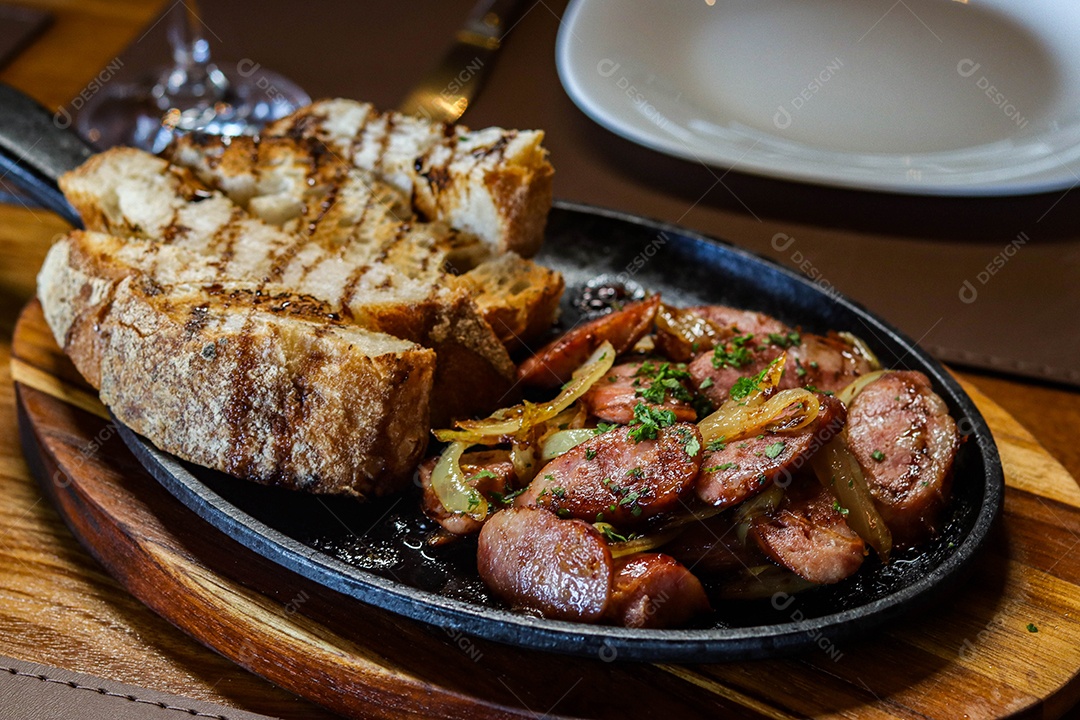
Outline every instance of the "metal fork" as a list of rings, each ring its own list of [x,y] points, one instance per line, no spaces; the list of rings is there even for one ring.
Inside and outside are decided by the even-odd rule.
[[[481,0],[473,9],[464,26],[457,32],[454,44],[437,65],[428,73],[399,106],[399,111],[406,114],[421,116],[435,121],[454,122],[459,119],[479,92],[488,69],[497,55],[503,38],[518,18],[524,4],[523,0]]]

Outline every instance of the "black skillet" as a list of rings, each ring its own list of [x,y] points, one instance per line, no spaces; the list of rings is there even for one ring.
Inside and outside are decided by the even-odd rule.
[[[828,287],[724,242],[669,225],[618,212],[558,201],[549,218],[546,242],[538,260],[563,272],[567,282],[562,322],[572,324],[599,294],[596,287],[621,283],[629,292],[658,291],[672,304],[721,303],[760,310],[807,331],[846,330],[861,336],[887,367],[919,370],[928,375],[967,438],[956,460],[953,499],[943,533],[917,550],[900,553],[885,566],[871,557],[856,575],[837,585],[812,589],[796,596],[749,602],[717,602],[713,614],[691,629],[640,630],[554,621],[511,611],[490,594],[476,575],[473,543],[434,550],[423,542],[434,526],[419,512],[416,492],[368,504],[299,494],[252,484],[178,460],[121,425],[121,435],[139,460],[175,497],[215,527],[278,564],[345,595],[410,618],[518,646],[611,659],[662,661],[716,661],[773,656],[813,647],[833,649],[833,643],[857,636],[935,598],[962,578],[985,541],[1000,510],[1004,490],[1002,468],[991,433],[973,402],[944,368],[899,331]],[[57,127],[48,112],[18,92],[0,84],[0,168],[48,208],[77,223],[79,219],[55,187],[57,175],[83,161],[90,152],[81,141]]]

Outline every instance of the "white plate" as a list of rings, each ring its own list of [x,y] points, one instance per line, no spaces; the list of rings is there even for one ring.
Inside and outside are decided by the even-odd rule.
[[[573,0],[563,19],[557,43],[557,63],[562,84],[578,106],[600,124],[630,140],[671,155],[746,172],[837,186],[921,194],[960,195],[1029,194],[1080,184],[1080,4],[1074,0],[678,0],[630,3],[618,0]]]

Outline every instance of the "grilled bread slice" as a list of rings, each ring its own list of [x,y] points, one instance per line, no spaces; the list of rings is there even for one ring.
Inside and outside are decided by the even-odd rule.
[[[87,249],[106,247],[117,239],[77,231],[52,246],[39,276],[39,292],[47,319],[58,341],[119,420],[181,458],[260,482],[317,492],[362,496],[387,494],[403,487],[427,442],[427,417],[436,353],[417,344],[336,321],[325,303],[301,296],[260,294],[251,288],[190,285],[163,286],[106,254]]]
[[[414,210],[421,219],[443,221],[456,230],[475,236],[489,246],[495,256],[511,250],[524,257],[532,257],[541,245],[547,213],[551,204],[553,171],[542,146],[543,132],[488,128],[474,131],[459,125],[450,125],[392,112],[380,113],[369,104],[343,99],[320,100],[269,126],[262,135],[318,139],[331,152],[359,170],[371,172],[410,198]]]
[[[248,214],[219,192],[203,185],[189,170],[135,149],[117,148],[98,155],[60,180],[62,189],[92,229],[129,239],[127,245],[99,237],[81,238],[99,254],[110,253],[163,285],[253,283],[259,292],[274,295],[296,294],[316,298],[356,325],[416,342],[436,350],[439,360],[431,410],[433,423],[485,412],[505,398],[513,383],[514,367],[504,346],[476,307],[467,289],[449,280],[443,266],[454,249],[437,226],[411,221],[403,222],[386,213],[374,198],[362,224],[343,237],[339,231],[290,233]],[[337,218],[325,217],[323,221],[339,225]]]
[[[174,163],[188,168],[205,184],[226,194],[229,199],[266,221],[276,224],[290,232],[305,232],[322,242],[341,243],[353,241],[348,235],[357,224],[386,223],[376,215],[405,220],[414,217],[406,197],[371,174],[343,164],[335,154],[327,151],[322,143],[311,139],[223,137],[188,134],[178,139],[165,153]],[[451,274],[463,274],[459,285],[472,295],[485,319],[511,352],[543,335],[555,320],[564,283],[560,274],[523,258],[513,251],[491,257],[492,248],[439,222],[428,227],[444,234],[439,261]]]
[[[358,104],[343,101],[343,107],[324,108],[277,135],[227,141],[193,136],[170,149],[170,161],[130,149],[115,149],[97,156],[60,180],[62,188],[92,232],[74,232],[52,248],[39,278],[39,293],[54,335],[121,420],[180,457],[251,479],[311,490],[364,496],[394,491],[422,453],[430,424],[481,413],[510,400],[514,370],[506,349],[550,325],[562,287],[561,276],[510,253],[508,246],[534,251],[550,199],[550,172],[537,134],[495,130],[472,134],[439,126],[442,140],[411,121],[380,115],[388,151],[368,163],[376,120],[340,154],[342,116],[354,117]],[[415,157],[407,173],[400,161],[410,144],[423,148],[424,162],[456,179],[421,188],[408,175],[423,168]],[[493,193],[500,177],[530,209]]]

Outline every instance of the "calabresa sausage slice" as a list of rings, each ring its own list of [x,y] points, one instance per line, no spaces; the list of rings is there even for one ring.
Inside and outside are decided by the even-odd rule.
[[[607,608],[614,575],[613,560],[605,540],[590,524],[576,520],[561,520],[546,509],[514,508],[501,511],[491,516],[480,531],[477,558],[479,574],[488,587],[505,602],[514,607],[532,609],[549,618],[587,622],[601,619]]]
[[[817,395],[821,405],[818,417],[804,429],[794,432],[769,432],[753,437],[732,442],[717,441],[707,445],[701,472],[695,486],[697,497],[707,504],[719,507],[734,506],[760,492],[780,478],[790,481],[794,474],[808,463],[809,457],[842,430],[846,414],[843,404],[833,397]]]
[[[681,625],[701,614],[711,611],[709,601],[699,580],[684,566],[668,554],[642,553],[617,559],[612,592],[606,616],[612,623],[634,628],[663,628]]]
[[[917,371],[888,372],[865,387],[855,398],[850,407],[847,431],[848,447],[859,461],[878,509],[893,535],[894,543],[901,546],[914,544],[936,532],[950,495],[951,470],[959,442],[956,426],[944,402],[932,389],[928,377]]]
[[[844,522],[844,509],[839,506],[830,492],[813,478],[799,478],[788,490],[776,511],[754,518],[750,531],[759,546],[771,559],[809,581],[818,584],[836,583],[855,573],[863,562],[866,552],[864,541]]]
[[[584,442],[544,466],[526,490],[514,501],[517,507],[543,507],[566,517],[574,517],[590,522],[606,522],[621,527],[637,526],[652,516],[675,509],[682,494],[691,488],[699,470],[702,456],[701,436],[695,424],[680,423],[659,430],[656,439],[633,440],[634,428],[617,427]]]
[[[634,419],[634,408],[638,403],[645,402],[654,407],[674,412],[678,421],[691,422],[697,420],[697,413],[692,405],[689,391],[682,383],[682,379],[689,377],[685,370],[676,369],[671,363],[658,361],[619,364],[612,368],[607,375],[596,382],[581,399],[589,413],[602,421],[621,424],[630,424]],[[644,396],[662,400],[659,404]]]
[[[574,328],[541,349],[533,356],[524,361],[518,368],[518,380],[527,385],[543,388],[556,388],[570,380],[572,375],[604,341],[610,341],[617,355],[628,350],[649,331],[660,303],[660,295],[654,295],[642,301],[635,303]]]

